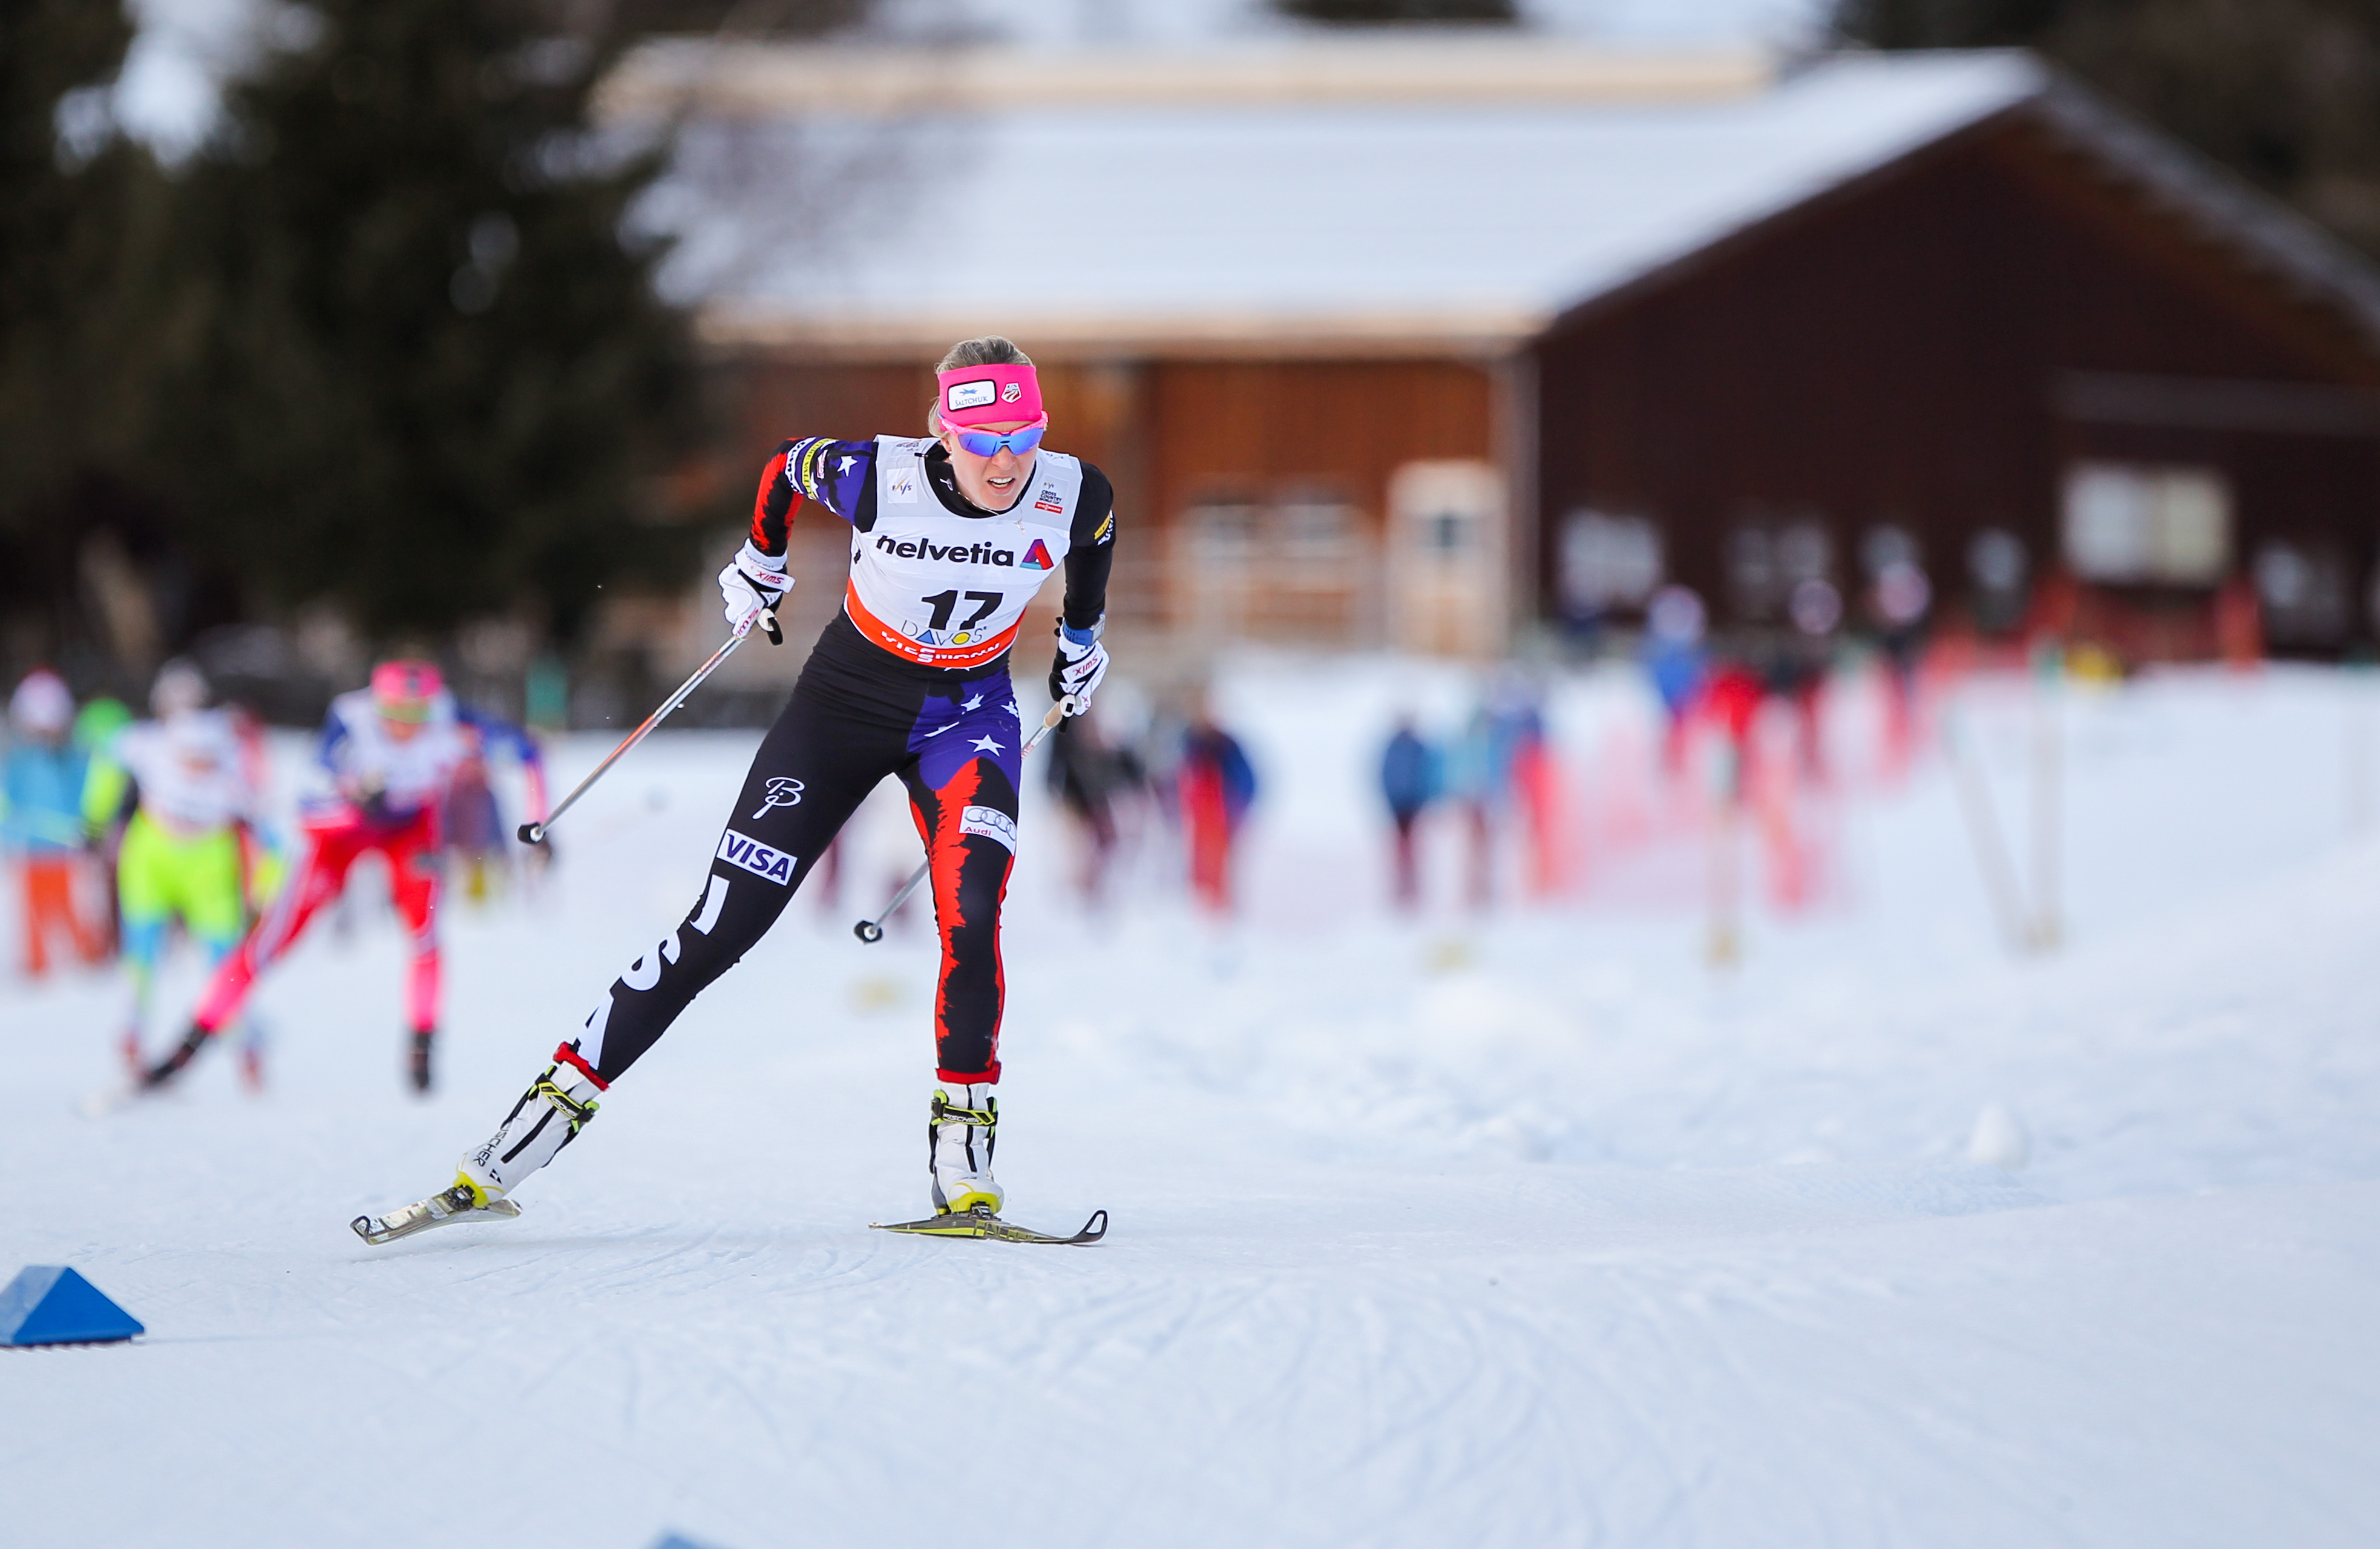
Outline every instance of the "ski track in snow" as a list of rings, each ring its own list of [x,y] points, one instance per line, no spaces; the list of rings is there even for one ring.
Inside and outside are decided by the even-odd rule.
[[[1056,822],[1033,805],[1012,905],[1002,1168],[1016,1219],[1062,1232],[1105,1205],[1115,1225],[1090,1250],[915,1241],[864,1228],[920,1213],[930,942],[914,928],[863,949],[846,933],[876,883],[855,864],[841,909],[808,898],[623,1081],[584,1139],[522,1193],[523,1217],[365,1250],[343,1223],[438,1186],[615,973],[687,906],[753,739],[716,733],[656,738],[563,825],[564,868],[542,896],[447,914],[449,1019],[440,1092],[418,1103],[398,1091],[397,937],[373,908],[309,940],[259,997],[273,1035],[273,1091],[250,1101],[212,1054],[183,1093],[91,1122],[73,1103],[106,1079],[117,992],[103,976],[1,989],[0,1275],[25,1262],[72,1262],[150,1326],[133,1347],[0,1352],[0,1543],[654,1544],[2362,1544],[2379,1539],[2380,1047],[2371,1008],[2380,844],[2347,839],[2339,745],[2356,684],[2314,672],[2158,679],[2068,705],[2070,948],[2020,964],[1999,954],[1943,771],[1842,812],[1856,896],[1791,923],[1755,911],[1744,965],[1714,977],[1692,913],[1608,904],[1384,920],[1365,766],[1397,699],[1447,717],[1463,690],[1450,671],[1249,659],[1218,687],[1265,777],[1244,926],[1219,931],[1151,896],[1089,928],[1064,899]],[[2008,831],[2022,833],[2022,694],[1986,683],[1968,698]],[[1564,686],[1552,719],[1581,762],[1635,690],[1597,677]],[[2009,1103],[2031,1132],[2032,1165],[2013,1175],[1966,1161],[1967,1132],[1985,1102]],[[602,750],[588,738],[559,760],[567,779]],[[186,1006],[196,978],[185,963],[160,999]]]

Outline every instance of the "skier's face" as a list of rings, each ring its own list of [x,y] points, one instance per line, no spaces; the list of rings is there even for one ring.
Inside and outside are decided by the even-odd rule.
[[[400,719],[383,715],[381,721],[384,731],[391,740],[399,743],[407,742],[419,734],[425,723],[419,720]]]
[[[953,475],[961,494],[978,506],[990,511],[1005,511],[1015,502],[1032,473],[1038,450],[1020,456],[1004,447],[987,459],[968,452],[960,445],[956,432],[945,424],[940,436],[951,457]],[[1016,421],[967,426],[968,430],[1003,435],[1023,429],[1035,421]]]

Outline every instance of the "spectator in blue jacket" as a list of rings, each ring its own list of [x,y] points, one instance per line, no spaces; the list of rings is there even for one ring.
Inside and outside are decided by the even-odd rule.
[[[37,979],[48,971],[50,937],[63,933],[81,961],[96,964],[105,957],[105,940],[85,919],[75,896],[75,880],[84,839],[82,803],[87,759],[69,740],[75,712],[73,696],[63,680],[46,669],[37,669],[18,684],[8,704],[12,738],[4,766],[0,766],[0,831],[20,871],[26,974]]]
[[[1421,896],[1415,831],[1418,818],[1439,793],[1441,773],[1438,752],[1419,736],[1409,715],[1402,718],[1383,750],[1379,772],[1380,787],[1393,822],[1394,868],[1393,902],[1406,910],[1418,907]]]

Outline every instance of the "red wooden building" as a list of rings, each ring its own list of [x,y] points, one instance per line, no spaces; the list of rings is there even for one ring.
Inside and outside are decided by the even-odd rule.
[[[671,281],[697,299],[738,409],[736,481],[784,433],[903,432],[921,421],[931,360],[957,336],[1006,332],[1042,361],[1059,448],[1089,456],[1115,478],[1122,520],[1114,627],[1151,653],[1243,636],[1491,654],[1536,634],[1633,621],[1655,584],[1692,585],[1722,625],[1773,625],[1816,582],[1858,614],[1874,571],[1896,560],[1930,578],[1937,613],[2000,628],[2055,604],[2061,622],[2143,654],[2212,651],[2216,590],[2254,586],[2275,643],[2329,651],[2367,631],[2380,487],[2380,275],[2321,234],[2018,55],[1840,57],[1786,77],[1748,55],[1614,55],[1549,40],[1278,42],[1184,55],[946,53],[667,44],[638,56],[613,85],[613,112],[682,116],[680,173],[659,210],[682,238]],[[800,596],[821,617],[839,594],[840,539],[815,525]],[[706,638],[690,610],[679,654]]]
[[[1608,600],[1594,550],[1620,548],[1615,531],[1658,534],[1667,572],[1715,599],[1720,617],[1775,621],[1802,579],[1819,577],[1855,597],[1877,560],[1915,553],[1950,609],[2001,625],[2024,613],[2141,655],[2207,654],[2215,647],[2215,591],[2228,579],[2253,589],[2276,647],[2333,651],[2366,634],[2380,535],[2380,278],[2312,229],[2076,90],[2044,79],[2040,89],[1888,164],[1566,311],[1534,344],[1541,431],[1538,465],[1548,611],[1585,614]]]

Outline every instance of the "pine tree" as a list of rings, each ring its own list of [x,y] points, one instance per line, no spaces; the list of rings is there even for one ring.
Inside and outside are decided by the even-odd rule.
[[[336,600],[371,633],[443,629],[472,616],[532,608],[565,636],[582,623],[599,585],[618,576],[663,580],[684,554],[683,530],[654,525],[656,488],[698,434],[697,373],[686,321],[652,289],[659,248],[628,233],[630,208],[661,167],[659,147],[628,152],[590,128],[590,94],[624,41],[616,31],[570,27],[571,11],[526,0],[315,0],[318,36],[277,55],[228,94],[225,128],[189,177],[188,236],[208,275],[212,310],[180,440],[189,498],[220,554],[236,558],[267,601]]]
[[[75,560],[96,507],[121,504],[126,479],[136,477],[175,333],[165,260],[171,250],[169,192],[148,152],[115,131],[110,93],[133,30],[119,5],[100,0],[0,0],[0,610],[36,625],[29,633],[11,629],[13,643],[45,655],[83,631],[76,605]]]

